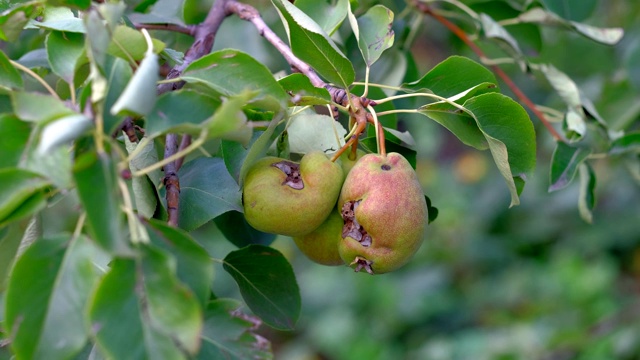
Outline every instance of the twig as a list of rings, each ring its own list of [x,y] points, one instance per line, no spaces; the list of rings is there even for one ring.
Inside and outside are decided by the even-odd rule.
[[[549,132],[556,141],[564,141],[562,137],[549,122],[546,117],[536,106],[519,88],[503,70],[497,64],[491,64],[490,67],[506,84],[513,92],[517,98],[529,108],[532,113],[537,116]],[[475,44],[461,28],[433,10],[429,5],[416,0],[413,0],[414,6],[423,13],[431,16],[437,20],[445,26],[461,40],[478,56],[482,59],[487,58],[483,51]]]
[[[137,135],[135,130],[135,126],[131,117],[126,117],[121,126],[119,129],[125,133],[131,143],[138,143],[139,139]],[[115,135],[120,132],[118,131],[117,131],[113,134]]]
[[[136,29],[159,30],[163,30],[175,32],[184,34],[194,36],[196,26],[192,25],[183,26],[175,24],[135,24]]]
[[[227,11],[235,14],[243,20],[250,22],[255,26],[259,33],[277,49],[289,64],[293,70],[301,73],[308,77],[314,86],[327,89],[331,95],[332,101],[345,107],[352,105],[349,100],[358,97],[349,93],[344,89],[329,85],[320,78],[312,67],[294,55],[290,47],[281,40],[268,26],[264,21],[257,10],[252,6],[232,0],[227,3]],[[360,97],[360,101],[364,107],[370,104],[375,107],[376,103],[364,97]]]
[[[366,106],[376,106],[375,101],[362,97],[351,94],[345,89],[339,88],[326,83],[320,78],[312,67],[295,56],[289,46],[284,43],[268,26],[261,17],[259,12],[252,6],[238,2],[234,0],[230,0],[227,4],[226,8],[229,13],[233,13],[243,20],[251,22],[256,28],[261,36],[271,43],[282,55],[290,65],[292,69],[301,73],[308,77],[314,86],[327,89],[331,96],[332,101],[348,109],[350,117],[356,121],[359,125],[354,136],[356,139],[366,127],[367,121],[367,115]],[[338,154],[342,154],[350,144],[349,142],[339,150]],[[335,155],[333,158],[338,159]]]
[[[194,42],[185,54],[184,62],[173,67],[168,73],[167,78],[171,79],[179,77],[187,66],[197,59],[205,55],[210,53],[218,30],[223,21],[229,14],[225,9],[228,0],[216,0],[212,6],[205,20],[193,29]],[[177,226],[178,222],[178,217],[180,185],[177,173],[179,166],[178,161],[171,161],[164,166],[164,170],[165,176],[163,182],[166,189],[166,196],[168,216],[168,224],[172,226]],[[178,151],[177,134],[167,134],[165,142],[165,146],[164,159],[172,157]],[[160,84],[157,88],[158,94],[180,89],[185,83],[181,82],[167,83]]]
[[[192,139],[190,135],[183,135],[179,147],[178,152],[181,152],[191,144],[191,139]],[[180,158],[176,160],[175,165],[178,171],[181,167],[183,163],[184,159],[184,157],[180,157]]]
[[[212,6],[205,20],[201,24],[197,25],[193,31],[194,38],[194,42],[185,54],[184,62],[176,65],[168,72],[167,79],[173,79],[179,77],[186,68],[194,61],[205,55],[210,53],[218,30],[223,21],[229,14],[225,9],[226,3],[230,0],[216,0]],[[177,82],[160,84],[158,87],[158,94],[162,94],[166,92],[182,88],[184,82],[181,81]]]
[[[175,161],[172,161],[164,166],[164,171],[165,175],[163,182],[166,189],[166,196],[168,216],[168,224],[171,226],[177,226],[178,222],[179,198],[180,188],[179,179],[177,173],[177,169],[175,165]],[[177,140],[178,134],[171,133],[166,135],[164,158],[168,158],[175,154],[178,147]]]
[[[52,96],[58,100],[60,100],[59,96],[58,95],[53,88],[51,88],[47,82],[29,68],[15,61],[11,60],[9,60],[12,66],[13,66],[19,69],[28,74],[41,84]]]

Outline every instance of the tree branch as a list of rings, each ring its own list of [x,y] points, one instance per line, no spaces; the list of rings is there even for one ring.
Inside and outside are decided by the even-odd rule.
[[[185,26],[174,24],[135,24],[136,29],[141,30],[139,29],[156,30],[163,30],[175,32],[184,34],[194,36],[195,30],[195,26],[191,25]]]
[[[505,83],[512,91],[517,98],[526,106],[530,109],[533,114],[540,119],[549,132],[556,141],[564,141],[563,137],[560,135],[547,119],[546,117],[536,106],[519,88],[503,70],[497,65],[488,65]],[[486,59],[487,57],[479,46],[474,43],[461,28],[441,15],[433,11],[431,7],[425,3],[415,0],[412,2],[416,8],[423,13],[431,16],[437,20],[446,27],[468,46],[476,55],[482,59]]]
[[[257,10],[251,6],[234,0],[230,0],[227,4],[226,8],[228,13],[236,14],[241,19],[252,23],[263,37],[277,49],[286,60],[293,70],[301,73],[308,77],[314,86],[327,89],[331,97],[332,101],[348,109],[350,117],[360,124],[359,129],[354,135],[356,139],[364,129],[368,121],[366,106],[376,106],[375,102],[369,99],[350,94],[345,90],[328,84],[322,80],[311,66],[294,55],[290,47],[281,40],[269,27],[264,21]],[[346,143],[340,153],[344,152],[348,146]]]
[[[216,0],[212,6],[205,20],[193,29],[194,42],[185,54],[184,60],[182,64],[178,64],[171,69],[167,75],[167,79],[171,79],[179,77],[187,66],[201,57],[210,53],[214,43],[217,32],[224,19],[229,15],[225,8],[228,0]],[[178,218],[180,185],[177,173],[180,161],[172,161],[163,167],[165,175],[163,182],[166,189],[166,196],[168,215],[168,224],[172,226],[177,226],[178,222]],[[164,157],[165,159],[175,154],[178,150],[178,136],[175,134],[167,134],[165,142],[165,148]],[[166,83],[160,84],[157,88],[158,95],[171,91],[179,89],[184,86],[184,82],[176,82],[174,83]]]

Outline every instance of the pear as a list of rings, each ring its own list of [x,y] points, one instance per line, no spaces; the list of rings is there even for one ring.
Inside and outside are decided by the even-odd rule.
[[[364,269],[371,274],[380,274],[395,270],[408,262],[421,245],[428,217],[426,200],[416,174],[407,160],[399,153],[390,153],[385,156],[373,154],[364,155],[350,171],[343,185],[338,204],[344,222],[341,241],[338,247],[341,258],[357,271]]]
[[[366,152],[358,148],[354,156],[350,149],[341,154],[339,158],[340,162],[343,172],[344,176],[346,177],[350,171],[360,158],[367,154]]]
[[[323,265],[342,265],[344,263],[338,251],[338,243],[342,240],[341,235],[343,225],[343,221],[339,211],[336,208],[323,223],[316,229],[310,233],[305,235],[293,238],[296,244],[303,254],[305,254],[310,260]]]
[[[245,217],[248,223],[256,229],[264,232],[292,236],[300,236],[310,233],[322,224],[329,215],[334,207],[338,198],[343,179],[343,174],[340,166],[332,162],[320,151],[305,154],[299,163],[276,157],[266,157],[258,161],[250,168],[244,181],[243,194],[243,204]]]

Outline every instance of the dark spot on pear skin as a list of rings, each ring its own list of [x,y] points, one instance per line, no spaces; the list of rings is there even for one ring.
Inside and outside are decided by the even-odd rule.
[[[288,161],[281,161],[270,165],[277,168],[283,172],[286,176],[285,181],[280,185],[286,185],[296,190],[300,190],[304,189],[304,183],[300,171],[300,165],[296,163]]]
[[[355,201],[349,201],[344,204],[341,210],[341,215],[343,219],[344,223],[342,234],[342,238],[350,237],[354,239],[359,242],[362,246],[367,247],[371,246],[372,242],[372,238],[368,234],[366,230],[357,222],[355,215],[355,210],[358,206],[361,200]]]
[[[387,164],[385,164],[381,166],[381,169],[385,171],[387,171],[391,169],[391,166]]]

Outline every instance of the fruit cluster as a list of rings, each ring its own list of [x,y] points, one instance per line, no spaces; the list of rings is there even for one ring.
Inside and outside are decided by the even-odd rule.
[[[372,275],[392,271],[407,263],[420,246],[427,220],[427,205],[416,174],[407,160],[397,152],[384,155],[358,153],[356,160],[351,160],[344,154],[337,163],[331,161],[321,152],[312,152],[303,156],[300,163],[273,157],[263,158],[252,166],[245,179],[243,193],[244,214],[249,224],[260,231],[291,236],[302,252],[313,261],[326,265],[341,265],[345,263],[359,271],[363,269]]]

